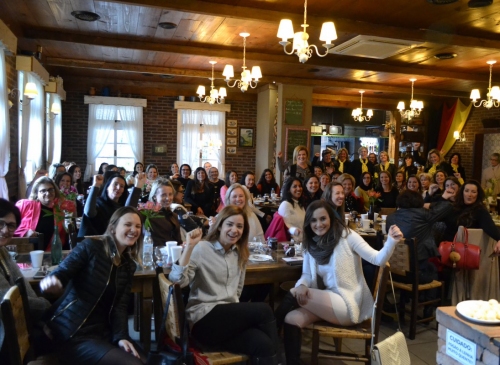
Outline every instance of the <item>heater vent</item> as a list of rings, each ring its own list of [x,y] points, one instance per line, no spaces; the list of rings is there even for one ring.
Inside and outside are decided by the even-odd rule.
[[[405,40],[379,37],[360,35],[333,48],[328,52],[332,53],[351,56],[380,59],[384,59],[408,50],[421,44],[414,42]]]

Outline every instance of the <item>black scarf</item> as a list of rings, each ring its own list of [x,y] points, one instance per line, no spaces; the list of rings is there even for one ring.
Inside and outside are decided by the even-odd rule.
[[[308,249],[309,254],[314,258],[318,265],[324,265],[328,263],[336,245],[332,237],[330,237],[330,233],[328,233],[320,237],[316,236],[312,239],[314,243],[309,246]]]

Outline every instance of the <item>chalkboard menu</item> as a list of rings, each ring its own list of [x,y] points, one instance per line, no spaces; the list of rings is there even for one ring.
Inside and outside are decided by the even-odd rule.
[[[304,100],[298,99],[286,99],[284,108],[286,109],[284,113],[285,117],[285,124],[292,125],[303,125],[304,113]]]
[[[309,151],[310,149],[310,130],[307,128],[290,127],[286,127],[285,153],[286,160],[292,161],[293,157],[293,152],[296,146],[301,145],[305,145]]]

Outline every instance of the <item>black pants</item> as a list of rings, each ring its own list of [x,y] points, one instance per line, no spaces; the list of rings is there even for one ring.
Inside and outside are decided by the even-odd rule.
[[[205,316],[193,325],[192,332],[193,337],[203,345],[227,351],[241,353],[251,356],[260,357],[269,357],[274,355],[278,352],[272,340],[272,336],[265,331],[272,330],[276,331],[276,325],[271,328],[266,328],[265,324],[274,321],[274,315],[269,305],[262,303],[232,303],[228,304],[220,304],[216,306]]]

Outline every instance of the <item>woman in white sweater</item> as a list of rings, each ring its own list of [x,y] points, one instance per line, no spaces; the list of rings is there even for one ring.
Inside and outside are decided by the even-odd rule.
[[[302,239],[302,227],[304,222],[305,212],[302,199],[303,189],[302,181],[298,178],[290,177],[285,183],[282,189],[282,196],[283,200],[279,207],[278,212],[282,217],[288,231],[298,243]]]
[[[381,251],[374,250],[356,233],[345,227],[341,220],[337,219],[330,205],[324,201],[315,201],[308,207],[305,218],[303,234],[304,254],[303,274],[290,293],[296,299],[296,304],[289,309],[298,308],[286,314],[285,323],[285,349],[287,365],[300,364],[301,328],[319,320],[325,320],[334,324],[351,325],[359,323],[371,317],[374,301],[363,276],[361,258],[374,265],[382,266],[386,263],[392,254],[396,243],[404,236],[397,226],[390,227],[388,239]],[[324,286],[324,290],[319,289],[318,278],[320,278]],[[278,309],[276,316],[280,317]]]

